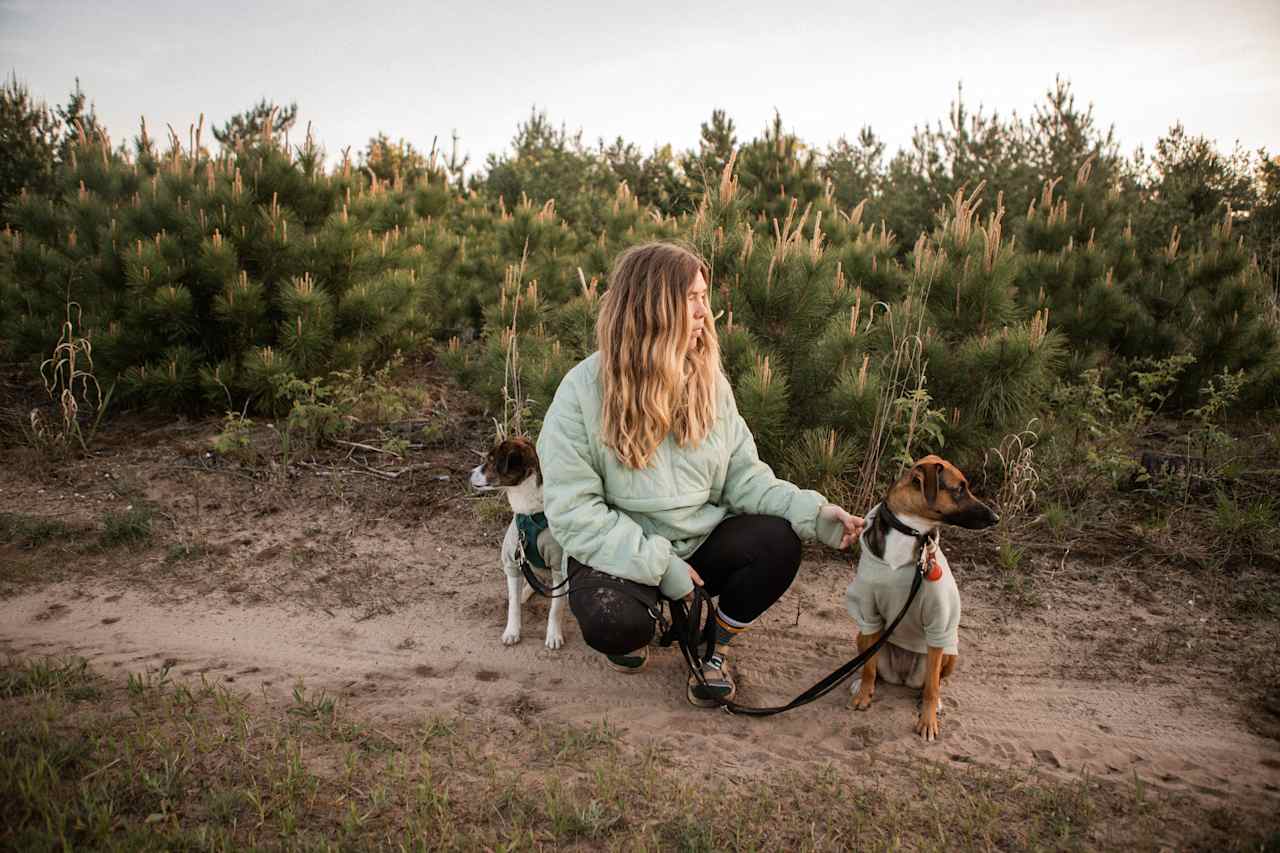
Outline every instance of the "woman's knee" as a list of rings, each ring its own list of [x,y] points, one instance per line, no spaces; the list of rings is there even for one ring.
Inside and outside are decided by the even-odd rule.
[[[759,540],[759,553],[769,561],[775,572],[794,578],[801,561],[802,547],[801,540],[787,520],[776,516],[762,516],[758,532]]]
[[[655,632],[655,621],[648,607],[619,587],[609,584],[595,585],[577,574],[571,584],[569,599],[570,607],[579,625],[585,643],[596,651],[618,655],[629,653],[647,645]],[[575,581],[583,588],[574,589]]]
[[[592,589],[570,595],[570,606],[579,625],[585,643],[597,651],[607,654],[622,655],[646,646],[653,636],[656,625],[649,611],[624,593],[608,589]]]

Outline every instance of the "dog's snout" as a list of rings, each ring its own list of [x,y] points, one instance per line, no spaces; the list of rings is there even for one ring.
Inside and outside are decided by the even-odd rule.
[[[959,511],[944,516],[944,522],[969,529],[983,529],[995,525],[999,520],[999,515],[987,505],[974,499],[970,504]]]
[[[471,472],[470,477],[470,483],[474,488],[481,489],[487,488],[490,485],[484,473],[484,464],[476,466]]]

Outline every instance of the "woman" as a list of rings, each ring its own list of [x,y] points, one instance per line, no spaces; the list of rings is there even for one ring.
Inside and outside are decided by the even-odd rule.
[[[841,549],[856,540],[864,522],[818,495],[779,479],[758,458],[754,438],[740,415],[721,367],[719,346],[708,299],[709,268],[696,254],[676,244],[652,243],[628,249],[616,259],[596,325],[598,351],[568,371],[546,414],[538,443],[544,486],[545,511],[551,531],[564,550],[570,579],[569,602],[588,645],[606,654],[614,668],[634,672],[644,665],[653,634],[658,593],[672,600],[691,596],[696,583],[718,598],[715,654],[704,664],[705,687],[690,675],[687,694],[692,704],[711,707],[735,694],[735,684],[725,661],[731,641],[787,591],[799,565],[802,539],[819,539]]]

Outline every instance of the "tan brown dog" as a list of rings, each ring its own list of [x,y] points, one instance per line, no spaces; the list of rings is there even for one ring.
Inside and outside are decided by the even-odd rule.
[[[954,465],[932,454],[921,459],[892,486],[884,500],[868,513],[867,526],[862,535],[858,571],[847,592],[848,608],[859,625],[858,647],[860,652],[870,647],[904,606],[923,549],[929,572],[909,610],[881,650],[864,665],[852,703],[855,710],[867,710],[874,695],[877,675],[889,683],[923,688],[920,711],[914,731],[931,741],[938,737],[941,681],[953,671],[958,660],[959,593],[946,559],[936,544],[936,530],[945,523],[976,530],[996,524],[999,516],[971,493],[965,476]]]

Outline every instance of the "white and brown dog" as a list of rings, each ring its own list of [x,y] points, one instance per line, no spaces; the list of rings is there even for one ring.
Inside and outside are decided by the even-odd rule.
[[[966,478],[954,465],[934,455],[923,457],[892,486],[883,502],[868,513],[868,524],[861,538],[861,552],[857,574],[847,590],[847,608],[859,625],[858,647],[860,652],[870,647],[905,605],[917,563],[923,558],[926,574],[919,593],[883,648],[862,667],[860,683],[852,685],[854,710],[867,710],[874,695],[877,675],[886,682],[922,689],[920,712],[915,727],[916,733],[931,741],[939,735],[940,681],[952,672],[958,660],[959,592],[945,556],[937,546],[935,531],[945,523],[975,530],[996,524],[999,516],[970,492]]]
[[[551,601],[544,643],[548,649],[559,649],[563,644],[562,624],[564,601],[562,550],[549,531],[543,511],[542,476],[536,451],[532,442],[522,437],[504,439],[490,451],[484,462],[471,471],[470,482],[477,490],[504,490],[514,514],[502,543],[501,562],[507,580],[508,600],[507,624],[502,636],[503,645],[512,645],[520,642],[522,625],[521,606],[535,592],[522,577],[521,564],[526,561],[535,570],[544,569],[551,572],[552,587],[562,587]]]

